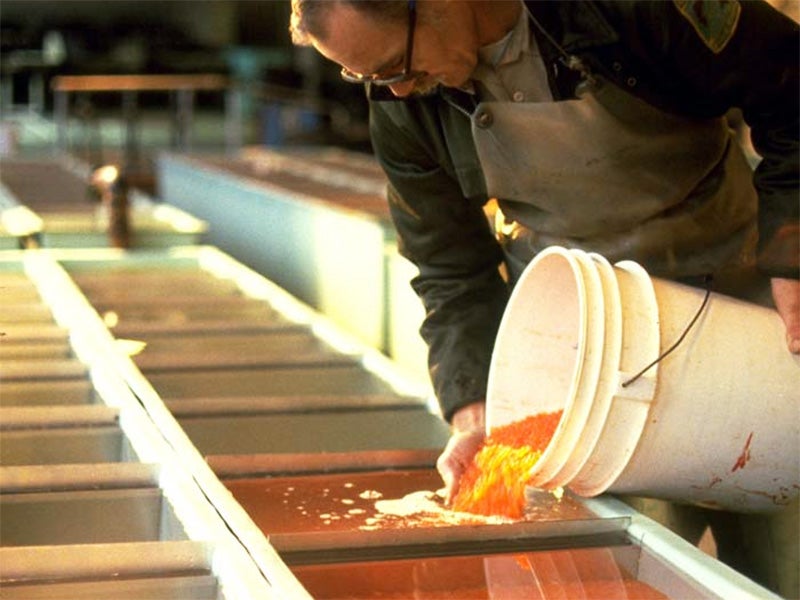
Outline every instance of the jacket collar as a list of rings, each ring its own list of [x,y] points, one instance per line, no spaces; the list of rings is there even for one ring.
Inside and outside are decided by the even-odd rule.
[[[595,2],[584,0],[577,1],[573,0],[560,1],[544,0],[523,0],[529,12],[547,33],[567,52],[577,52],[600,46],[616,43],[619,39],[617,33],[599,9]],[[538,28],[534,28],[535,32],[539,33]],[[540,40],[542,36],[537,35]]]

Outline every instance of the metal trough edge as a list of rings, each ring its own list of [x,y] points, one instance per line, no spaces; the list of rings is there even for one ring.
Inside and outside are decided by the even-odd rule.
[[[33,546],[0,548],[0,562],[3,566],[0,582],[6,583],[33,580],[47,580],[93,578],[108,578],[111,572],[117,577],[201,570],[210,572],[212,548],[209,543],[192,541],[169,541],[165,542],[148,542],[64,545],[60,546]]]
[[[343,395],[332,397],[328,395],[272,396],[247,396],[227,398],[186,398],[163,401],[175,417],[210,415],[285,413],[355,410],[391,408],[424,408],[425,406],[419,399],[386,395],[368,394],[366,395]]]
[[[0,407],[0,431],[16,429],[51,428],[64,427],[112,425],[118,422],[120,409],[102,405],[86,405],[84,406],[66,406]]]
[[[0,467],[0,494],[10,493],[88,489],[133,488],[154,487],[158,485],[159,470],[158,465],[130,462],[123,463],[74,464],[33,466],[14,466]]]
[[[352,452],[339,452],[232,455],[208,455],[205,460],[219,478],[239,478],[269,475],[304,474],[363,471],[372,471],[376,469],[419,468],[433,468],[441,451],[437,450],[383,450]]]
[[[629,517],[548,522],[538,522],[432,528],[387,529],[370,531],[367,537],[362,531],[324,532],[312,532],[270,535],[270,541],[288,565],[401,558],[416,556],[453,556],[463,554],[485,553],[490,545],[494,551],[509,552],[627,544],[626,530],[630,523]]]

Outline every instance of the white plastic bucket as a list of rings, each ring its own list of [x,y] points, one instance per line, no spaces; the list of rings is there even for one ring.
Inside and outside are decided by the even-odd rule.
[[[623,323],[621,298],[616,276],[611,265],[600,255],[593,254],[589,257],[594,261],[596,270],[600,277],[603,313],[603,344],[602,359],[596,388],[586,388],[590,394],[580,400],[589,406],[589,414],[564,466],[548,480],[550,486],[563,487],[573,480],[578,471],[583,467],[596,446],[607,419],[611,403],[618,385],[618,374],[622,349],[622,327]]]
[[[550,443],[531,472],[531,485],[545,489],[567,487],[579,495],[594,496],[607,491],[644,495],[742,511],[766,511],[781,508],[800,493],[800,359],[785,348],[783,323],[775,311],[714,293],[696,323],[677,347],[632,382],[633,376],[667,350],[680,337],[703,302],[705,291],[651,277],[637,264],[626,260],[611,267],[602,257],[553,246],[539,253],[523,272],[511,296],[498,333],[491,364],[487,396],[487,429],[556,409],[565,411]]]

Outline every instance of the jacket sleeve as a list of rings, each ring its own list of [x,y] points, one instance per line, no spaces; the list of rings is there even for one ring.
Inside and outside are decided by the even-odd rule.
[[[722,115],[732,108],[739,108],[750,130],[753,147],[763,159],[755,169],[753,180],[759,199],[759,268],[770,276],[800,277],[800,83],[797,76],[800,51],[800,29],[797,24],[762,0],[722,0],[718,2],[682,0],[648,2],[598,2],[598,6],[619,33],[620,40],[640,59],[639,68],[657,77],[663,87],[661,92],[678,100],[691,115]]]
[[[411,284],[424,303],[426,314],[420,333],[428,345],[430,375],[444,418],[449,421],[456,410],[466,404],[485,399],[488,372],[494,339],[507,299],[507,288],[498,271],[502,253],[490,230],[482,208],[483,200],[464,197],[435,124],[435,107],[422,108],[423,101],[371,103],[370,123],[374,150],[390,181],[388,193],[391,214],[398,234],[399,252],[419,267],[419,274]]]

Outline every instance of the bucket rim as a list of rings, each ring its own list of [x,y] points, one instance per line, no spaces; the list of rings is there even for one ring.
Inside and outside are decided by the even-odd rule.
[[[518,410],[519,402],[509,411],[498,412],[498,403],[497,394],[500,366],[500,355],[498,349],[510,330],[515,326],[516,310],[521,303],[520,298],[527,293],[524,283],[532,277],[532,273],[540,268],[544,261],[556,258],[566,261],[570,268],[577,293],[578,318],[575,357],[571,381],[563,405],[564,409],[569,405],[577,390],[583,354],[585,353],[587,320],[585,312],[586,302],[586,291],[580,273],[580,267],[575,256],[564,246],[550,246],[537,253],[524,269],[510,295],[496,335],[487,382],[485,421],[487,436],[496,427],[508,424],[545,411],[529,413]],[[563,415],[557,427],[556,432],[563,428]]]
[[[576,370],[575,391],[567,400],[561,419],[549,443],[529,472],[530,484],[539,487],[553,488],[562,486],[565,482],[560,476],[568,465],[583,431],[592,408],[592,403],[597,387],[599,375],[603,365],[603,353],[605,334],[605,302],[602,282],[598,271],[590,255],[583,250],[571,248],[567,251],[575,257],[585,294],[581,315],[586,321],[584,328],[584,349],[579,358],[581,367]]]
[[[616,391],[612,399],[607,418],[594,449],[581,469],[569,484],[571,490],[581,496],[597,496],[611,487],[627,465],[635,451],[650,412],[650,407],[654,398],[658,374],[658,363],[652,366],[628,388],[623,384],[633,372],[660,352],[659,307],[651,278],[645,269],[635,261],[625,260],[614,264],[620,286],[623,310],[623,342]],[[625,310],[629,302],[634,302],[633,310]]]
[[[610,262],[603,256],[597,253],[587,253],[601,279],[604,308],[603,314],[604,324],[603,354],[601,367],[588,414],[579,440],[573,447],[566,464],[550,479],[550,485],[558,487],[566,487],[584,466],[595,448],[607,420],[609,410],[618,381],[617,374],[619,370],[622,348],[622,303],[616,275]]]

